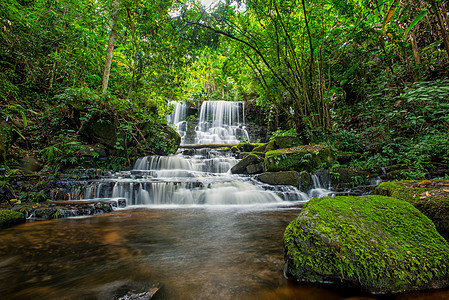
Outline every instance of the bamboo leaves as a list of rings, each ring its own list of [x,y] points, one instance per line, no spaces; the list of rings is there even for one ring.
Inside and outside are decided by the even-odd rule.
[[[383,23],[382,30],[382,34],[385,35],[386,31],[386,30],[393,15],[395,13],[398,2],[398,0],[394,0],[386,14]]]
[[[417,24],[418,23],[427,15],[428,11],[427,9],[422,11],[421,11],[411,23],[407,29],[405,33],[405,36],[407,36],[407,35],[411,29],[413,29]]]

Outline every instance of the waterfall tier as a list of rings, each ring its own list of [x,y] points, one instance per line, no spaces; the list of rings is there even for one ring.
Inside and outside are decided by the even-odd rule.
[[[120,172],[109,178],[94,182],[85,191],[84,198],[88,199],[97,198],[126,198],[129,205],[239,205],[277,203],[297,201],[306,201],[313,197],[326,195],[329,191],[321,187],[318,177],[314,177],[314,187],[307,193],[301,192],[296,186],[272,185],[262,183],[249,176],[233,175],[228,172],[238,161],[229,150],[219,149],[196,149],[198,150],[179,151],[186,153],[172,156],[149,156],[138,159],[135,164],[133,170]]]
[[[173,101],[168,102],[175,107],[172,114],[166,116],[166,120],[174,125],[181,138],[181,145],[190,144],[233,144],[249,140],[249,135],[246,129],[245,123],[244,106],[244,102],[216,101],[204,101],[201,106],[197,120],[193,120],[187,121],[188,117],[188,112],[187,105]]]
[[[195,144],[233,144],[241,142],[244,140],[249,140],[249,135],[245,128],[244,103],[242,102],[216,101],[206,101],[202,103],[198,123],[196,130]]]

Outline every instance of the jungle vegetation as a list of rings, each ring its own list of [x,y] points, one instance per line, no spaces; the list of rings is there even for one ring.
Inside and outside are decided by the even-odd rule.
[[[155,123],[165,123],[164,116],[172,110],[167,101],[189,101],[216,100],[245,101],[260,108],[263,113],[262,121],[272,135],[298,135],[308,142],[328,142],[341,151],[359,153],[359,160],[351,163],[353,167],[378,167],[401,164],[409,169],[408,177],[421,178],[427,168],[449,168],[449,29],[448,0],[221,0],[206,8],[197,0],[163,0],[151,1],[135,0],[6,0],[0,2],[0,159],[7,174],[18,158],[31,155],[43,159],[48,152],[42,150],[55,145],[62,145],[65,163],[76,163],[76,154],[83,142],[79,131],[94,116],[107,112],[117,126],[129,134],[130,139],[139,134],[134,125],[140,120],[150,120]],[[76,129],[70,123],[75,108],[82,112]],[[123,147],[118,140],[117,148]]]

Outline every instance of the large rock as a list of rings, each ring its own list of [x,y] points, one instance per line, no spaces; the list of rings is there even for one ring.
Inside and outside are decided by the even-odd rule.
[[[277,149],[291,148],[296,146],[303,145],[303,141],[302,139],[298,137],[286,136],[281,136],[273,138],[274,144]]]
[[[181,138],[175,130],[166,124],[154,122],[149,120],[135,124],[135,126],[124,129],[121,128],[116,116],[111,113],[94,114],[81,128],[80,133],[88,144],[99,144],[104,145],[107,149],[108,154],[118,156],[127,156],[126,150],[132,149],[130,156],[143,156],[151,154],[165,155],[175,153],[179,146]],[[129,138],[132,134],[133,138]]]
[[[9,227],[15,225],[15,224],[24,223],[26,220],[23,214],[19,212],[10,210],[0,210],[0,229],[3,228]]]
[[[181,138],[179,134],[171,127],[166,124],[159,123],[155,123],[148,121],[138,126],[141,128],[140,130],[145,139],[138,138],[140,141],[138,146],[145,146],[145,149],[153,153],[160,155],[166,155],[175,153],[179,146],[181,142]]]
[[[449,180],[426,180],[424,181],[411,181],[389,182],[384,182],[375,188],[374,193],[380,195],[389,196],[409,202],[430,219],[432,220],[438,230],[444,237],[449,238]]]
[[[316,169],[320,169],[329,168],[335,161],[333,154],[330,147],[326,145],[309,145],[269,151],[265,154],[264,167],[264,172],[287,171],[312,171]]]
[[[258,170],[262,171],[262,166],[263,160],[260,156],[253,154],[249,154],[241,160],[235,165],[230,170],[232,174],[252,174],[257,173],[252,170]],[[254,168],[250,166],[255,165]],[[248,171],[249,168],[249,173]]]
[[[271,184],[274,185],[291,185],[296,187],[298,186],[299,178],[298,172],[294,171],[287,171],[283,172],[266,172],[261,174],[257,176],[257,179],[265,183]]]
[[[361,196],[359,197],[328,197],[312,199],[306,204],[298,217],[288,225],[284,233],[285,256],[286,266],[284,270],[287,276],[303,282],[337,283],[359,288],[370,293],[394,293],[445,287],[449,285],[449,244],[439,234],[430,220],[407,202],[385,196]]]

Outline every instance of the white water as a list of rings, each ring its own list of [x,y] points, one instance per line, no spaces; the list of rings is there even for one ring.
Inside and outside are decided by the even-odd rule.
[[[313,197],[321,197],[329,194],[329,190],[322,188],[316,175],[312,176],[314,183],[308,193],[302,192],[296,187],[281,185],[270,185],[262,183],[249,176],[230,175],[227,171],[239,161],[227,150],[200,149],[187,151],[190,155],[179,154],[172,156],[150,156],[141,158],[136,161],[134,169],[130,171],[117,173],[110,178],[93,183],[85,192],[85,198],[127,198],[127,205],[252,205],[282,203],[290,204],[294,202],[304,202]]]
[[[184,102],[184,104],[174,101],[169,101],[169,104],[174,105],[174,110],[172,114],[166,116],[166,119],[168,123],[172,123],[176,127],[176,131],[180,134],[181,138],[181,144],[185,143],[187,128],[187,106]]]
[[[196,127],[196,133],[195,144],[233,144],[241,142],[244,140],[249,140],[249,136],[245,126],[244,103],[242,102],[218,101],[204,101],[201,106],[198,124]]]
[[[140,158],[136,161],[133,170],[125,172],[119,172],[109,178],[95,182],[86,189],[84,198],[127,198],[127,205],[254,205],[262,204],[304,202],[313,197],[321,197],[329,194],[329,190],[322,187],[317,175],[312,175],[313,185],[307,193],[300,191],[296,186],[274,185],[264,184],[250,176],[228,174],[229,170],[239,161],[229,150],[211,149],[181,149],[179,154],[171,156],[151,156]],[[244,102],[214,101],[204,101],[201,106],[195,139],[197,144],[230,144],[240,142],[244,139],[248,139],[248,134],[244,125]],[[175,124],[181,135],[185,136],[186,120],[186,106],[174,102],[175,107],[174,114],[167,116],[167,120]]]

